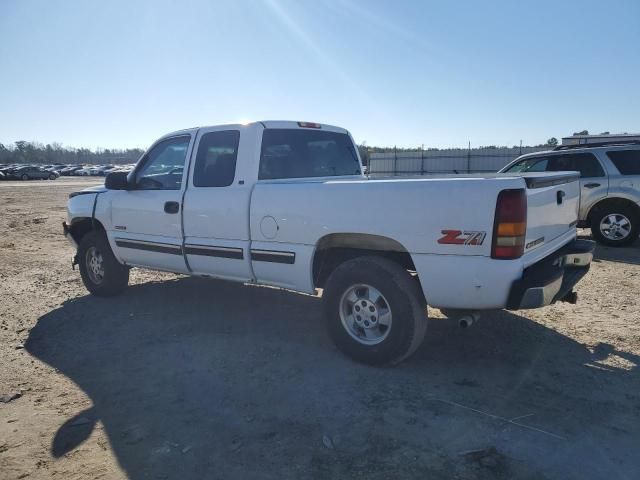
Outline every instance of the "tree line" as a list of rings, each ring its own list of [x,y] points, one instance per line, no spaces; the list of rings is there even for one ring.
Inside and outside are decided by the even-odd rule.
[[[128,149],[96,149],[65,147],[58,143],[46,144],[24,141],[17,141],[13,144],[7,145],[0,143],[0,164],[24,163],[29,164],[52,164],[56,163],[69,164],[120,164],[135,163],[144,152],[143,150],[138,148]]]

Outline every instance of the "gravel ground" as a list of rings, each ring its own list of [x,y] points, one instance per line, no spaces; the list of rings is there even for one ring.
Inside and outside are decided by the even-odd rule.
[[[299,478],[560,479],[636,479],[640,470],[640,326],[640,248],[599,248],[591,271],[580,285],[578,305],[559,304],[539,310],[489,314],[464,331],[433,308],[427,339],[416,355],[396,368],[377,369],[355,364],[335,351],[323,328],[319,299],[279,290],[133,270],[130,289],[120,297],[105,300],[88,296],[70,262],[73,251],[61,234],[67,194],[95,179],[61,179],[54,182],[0,183],[0,395],[0,479],[106,479]]]

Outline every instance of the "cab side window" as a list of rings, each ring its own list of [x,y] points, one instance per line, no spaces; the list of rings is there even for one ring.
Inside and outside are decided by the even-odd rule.
[[[607,155],[622,175],[640,175],[640,150],[616,150],[612,151],[608,151]]]
[[[597,158],[591,153],[574,153],[570,154],[558,155],[550,158],[548,164],[547,171],[579,171],[582,178],[604,177],[604,171]]]
[[[145,156],[143,159],[142,167],[135,173],[135,184],[137,190],[180,190],[182,183],[183,173],[186,156],[191,136],[183,136],[164,140],[155,145]]]
[[[234,181],[240,132],[236,130],[230,130],[205,133],[200,140],[194,170],[193,181],[194,187],[223,187],[231,185]]]

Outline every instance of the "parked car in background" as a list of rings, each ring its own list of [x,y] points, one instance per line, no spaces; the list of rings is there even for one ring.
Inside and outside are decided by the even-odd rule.
[[[91,167],[89,166],[82,166],[81,168],[74,171],[73,174],[73,175],[78,176],[89,176],[91,175],[90,172]]]
[[[47,171],[40,167],[36,166],[21,166],[12,170],[10,175],[12,179],[26,180],[41,179],[56,180],[60,175],[56,172],[51,172]]]
[[[581,192],[578,226],[591,229],[594,239],[600,243],[612,246],[624,246],[633,243],[640,233],[640,142],[635,140],[630,142],[600,143],[558,146],[554,150],[533,153],[521,156],[503,168],[500,172],[516,173],[539,172],[578,171],[581,176],[580,182]]]
[[[2,165],[4,166],[0,167],[0,172],[4,174],[5,178],[5,179],[9,179],[11,176],[13,171],[16,167],[12,165]]]
[[[48,168],[45,168],[45,170],[50,171],[52,171],[60,173],[64,168],[68,167],[68,165],[60,164],[55,164]]]
[[[98,176],[99,174],[99,170],[104,167],[101,165],[93,165],[88,167],[88,172],[90,176]]]
[[[84,167],[83,165],[71,165],[73,166],[68,166],[64,168],[59,173],[63,176],[70,176],[75,174],[75,172],[76,172]]]
[[[121,167],[116,165],[110,165],[102,171],[102,175],[106,176],[109,173],[117,171],[121,171]]]
[[[115,167],[112,165],[102,165],[104,166],[100,166],[95,169],[96,175],[101,176],[106,176],[106,172],[113,170]]]

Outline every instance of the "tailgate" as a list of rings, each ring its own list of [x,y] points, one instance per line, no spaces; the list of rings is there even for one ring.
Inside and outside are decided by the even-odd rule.
[[[522,174],[527,186],[527,226],[525,244],[525,253],[533,251],[576,228],[580,197],[579,173],[574,172]]]

